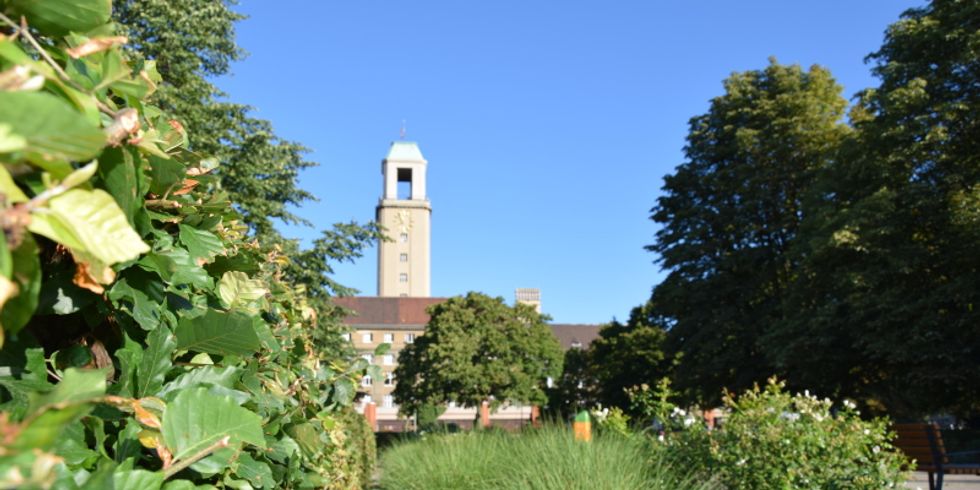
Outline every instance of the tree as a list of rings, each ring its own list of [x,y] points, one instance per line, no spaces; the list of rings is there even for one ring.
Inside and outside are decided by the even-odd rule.
[[[790,351],[779,362],[788,369],[815,372],[819,350],[808,349],[799,335],[814,332],[834,345],[847,346],[855,352],[846,359],[849,379],[835,376],[831,388],[853,393],[874,408],[904,418],[942,410],[964,414],[980,412],[980,308],[980,147],[980,56],[980,3],[937,0],[924,7],[907,10],[887,31],[882,48],[868,57],[881,86],[863,92],[850,117],[858,133],[843,158],[828,168],[826,189],[810,216],[804,273],[792,297],[799,310],[782,340]]]
[[[250,107],[225,100],[226,96],[209,80],[228,73],[232,63],[246,54],[235,42],[235,23],[245,18],[232,10],[235,1],[187,0],[180,2],[160,0],[125,0],[113,4],[113,15],[129,40],[127,47],[139,57],[152,60],[166,81],[160,85],[153,99],[154,103],[177,117],[186,130],[190,149],[198,153],[212,155],[221,162],[216,171],[222,186],[243,216],[253,235],[266,250],[284,253],[292,261],[285,266],[284,279],[306,288],[311,295],[311,304],[322,316],[336,317],[336,311],[327,300],[328,296],[350,294],[354,292],[331,279],[331,263],[353,260],[360,257],[365,247],[381,236],[375,224],[340,223],[327,230],[305,250],[296,241],[284,238],[275,227],[276,223],[311,225],[290,210],[316,198],[312,194],[300,188],[297,182],[300,172],[317,164],[304,158],[308,148],[276,136],[270,122],[252,116]],[[336,345],[339,336],[329,327],[323,341]],[[335,322],[324,322],[325,326],[337,326]]]
[[[633,309],[626,324],[614,321],[600,329],[600,337],[591,343],[588,353],[588,372],[593,379],[596,402],[608,406],[617,406],[629,412],[630,405],[626,389],[646,384],[652,385],[670,373],[670,362],[665,350],[666,332],[650,315],[649,304]]]
[[[725,94],[712,100],[708,113],[692,118],[685,151],[686,161],[668,176],[651,218],[662,226],[649,250],[659,253],[659,261],[670,274],[654,289],[651,301],[652,312],[668,329],[668,351],[680,359],[674,375],[677,387],[699,402],[718,403],[723,388],[742,391],[778,371],[759,344],[760,335],[783,320],[782,299],[796,268],[789,252],[799,233],[803,202],[811,187],[816,171],[828,165],[850,129],[840,121],[847,103],[840,95],[841,89],[827,70],[816,65],[806,71],[797,66],[783,66],[773,60],[765,69],[732,74],[724,83]]]
[[[547,391],[548,399],[547,410],[552,416],[560,418],[566,417],[576,413],[583,408],[593,408],[598,402],[597,388],[598,384],[593,375],[589,361],[589,350],[577,348],[571,348],[564,353],[562,374]]]
[[[429,308],[430,320],[423,335],[401,352],[394,374],[398,382],[393,394],[403,413],[413,413],[426,404],[441,404],[451,401],[467,407],[478,407],[486,400],[494,410],[506,401],[540,405],[546,403],[545,386],[547,378],[557,379],[562,370],[562,352],[558,341],[545,323],[546,318],[527,305],[507,306],[501,297],[493,298],[480,293],[470,292],[464,297],[455,297]]]

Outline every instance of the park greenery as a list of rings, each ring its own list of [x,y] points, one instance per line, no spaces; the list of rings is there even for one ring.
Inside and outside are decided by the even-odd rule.
[[[175,66],[163,56],[137,57],[163,38],[159,33],[135,40],[136,50],[121,33],[136,33],[157,21],[130,18],[128,27],[109,22],[113,6],[108,0],[0,1],[0,220],[5,236],[0,242],[0,440],[0,488],[134,488],[147,489],[315,487],[344,489],[365,487],[372,473],[374,442],[364,419],[351,409],[357,380],[371,367],[336,347],[340,324],[323,310],[328,260],[355,258],[370,233],[344,227],[330,231],[317,282],[290,272],[310,257],[267,235],[254,215],[263,214],[229,198],[226,187],[235,159],[212,145],[235,145],[200,126],[192,128],[166,111],[166,92],[179,99],[182,86],[166,82]],[[294,186],[295,175],[268,162],[276,185]],[[168,2],[147,2],[146,15],[168,8]],[[122,2],[115,11],[119,16],[137,2]],[[174,57],[201,55],[169,52]]]
[[[506,402],[543,405],[547,400],[545,389],[548,378],[557,379],[562,371],[561,347],[545,322],[546,318],[529,305],[519,304],[508,306],[501,297],[493,298],[480,293],[472,292],[429,307],[430,320],[423,335],[402,350],[394,374],[398,382],[393,393],[402,413],[410,415],[431,406],[454,402],[463,407],[479,407],[487,401],[493,411]]]
[[[697,482],[691,472],[679,466],[669,466],[665,454],[654,449],[654,441],[641,438],[628,438],[613,434],[598,434],[589,444],[574,440],[570,431],[558,424],[517,433],[488,431],[448,434],[429,434],[420,440],[400,442],[383,453],[381,488],[395,490],[517,489],[552,490],[583,490],[602,489],[641,490],[677,489],[704,490],[719,488],[713,482]]]
[[[551,403],[559,410],[598,404],[632,410],[623,389],[669,377],[687,405],[720,406],[726,390],[739,393],[776,374],[793,391],[807,390],[836,399],[853,399],[865,413],[909,420],[946,412],[967,421],[980,414],[980,290],[977,286],[980,269],[980,93],[980,3],[938,0],[909,10],[886,31],[882,48],[867,57],[880,86],[860,91],[850,108],[829,71],[817,65],[806,69],[772,60],[765,68],[735,73],[724,81],[724,93],[711,100],[708,112],[691,118],[684,160],[666,180],[650,216],[660,226],[650,247],[667,275],[624,325],[613,321],[587,352],[567,354],[569,366]]]
[[[402,440],[382,454],[381,489],[528,489],[555,490],[603,488],[616,489],[741,489],[764,490],[803,489],[865,489],[900,488],[906,477],[903,467],[909,462],[891,444],[885,419],[863,420],[851,401],[837,405],[806,393],[790,395],[782,383],[771,379],[763,388],[755,387],[738,396],[728,394],[724,398],[725,422],[721,429],[707,430],[699,411],[680,408],[668,382],[635,390],[629,397],[636,413],[657,414],[659,426],[630,424],[630,417],[616,407],[594,411],[595,429],[591,442],[577,441],[565,424],[548,423],[516,433],[488,430],[463,433],[426,433],[419,438]]]

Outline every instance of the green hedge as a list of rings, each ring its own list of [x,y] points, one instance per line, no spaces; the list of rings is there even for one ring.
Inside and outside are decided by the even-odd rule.
[[[373,469],[373,437],[350,407],[358,378],[369,368],[365,361],[347,359],[318,347],[318,320],[302,289],[281,280],[288,259],[277,250],[262,249],[249,235],[215,175],[216,160],[189,151],[184,127],[148,102],[161,79],[152,60],[129,60],[109,20],[110,0],[0,1],[4,34],[0,38],[0,218],[5,238],[0,244],[0,488],[126,488],[153,489],[318,487],[355,488],[366,484]]]

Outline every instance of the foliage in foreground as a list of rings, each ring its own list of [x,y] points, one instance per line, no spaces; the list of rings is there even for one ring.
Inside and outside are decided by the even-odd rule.
[[[673,422],[667,425],[684,430],[668,434],[663,448],[678,465],[698,470],[702,475],[712,475],[731,490],[833,489],[879,490],[885,488],[899,488],[906,477],[901,469],[908,460],[892,446],[886,419],[862,420],[851,402],[832,410],[832,401],[819,399],[806,393],[794,395],[785,392],[781,383],[771,380],[763,390],[757,387],[736,398],[730,394],[723,397],[727,413],[722,429],[707,431],[702,424],[690,424],[690,415],[679,409],[673,411]]]
[[[382,488],[404,490],[510,489],[533,490],[586,490],[605,489],[628,490],[689,489],[693,490],[715,488],[712,484],[699,483],[691,479],[682,467],[665,465],[663,455],[652,450],[650,442],[641,438],[630,439],[611,434],[597,434],[591,443],[576,442],[568,427],[548,425],[542,428],[516,433],[485,431],[438,435],[396,445],[382,454]]]
[[[463,297],[455,297],[429,308],[431,318],[424,334],[401,352],[395,373],[398,383],[394,392],[395,400],[406,414],[413,414],[426,405],[454,401],[462,406],[477,407],[484,401],[489,401],[493,410],[506,401],[543,405],[547,400],[544,390],[547,378],[557,379],[562,369],[562,355],[559,343],[545,323],[545,318],[528,305],[520,304],[510,307],[501,299],[472,292]]]
[[[143,489],[323,487],[353,489],[368,481],[373,451],[362,422],[350,408],[355,382],[367,367],[364,360],[351,363],[319,346],[317,317],[303,290],[283,279],[289,260],[276,250],[264,250],[246,235],[246,229],[213,173],[216,161],[188,150],[185,127],[147,102],[161,81],[153,61],[129,60],[108,21],[111,4],[105,0],[53,0],[42,2],[6,2],[2,7],[5,30],[0,37],[0,219],[5,234],[0,241],[0,322],[4,336],[0,358],[0,488],[138,488]],[[21,28],[9,18],[22,16],[33,31]]]

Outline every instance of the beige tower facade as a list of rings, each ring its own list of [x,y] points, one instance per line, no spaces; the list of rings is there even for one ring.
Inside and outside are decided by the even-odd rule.
[[[378,297],[430,297],[431,206],[426,194],[426,175],[427,163],[415,142],[394,141],[382,163],[383,193],[376,210],[376,221],[385,228],[388,240],[379,243],[378,278]]]

